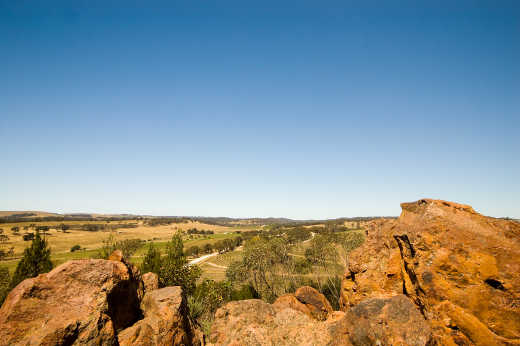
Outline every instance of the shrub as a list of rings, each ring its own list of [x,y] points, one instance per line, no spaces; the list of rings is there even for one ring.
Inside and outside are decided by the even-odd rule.
[[[79,245],[73,245],[75,246],[71,247],[70,252],[74,252],[80,250],[81,250],[81,246]]]
[[[203,252],[205,253],[209,253],[213,252],[213,247],[210,243],[206,243],[203,248]]]
[[[103,241],[103,245],[98,252],[96,257],[104,259],[108,259],[112,252],[118,249],[122,251],[125,258],[130,258],[144,243],[144,241],[140,239],[128,239],[120,241],[116,241],[115,235],[111,233],[107,239]]]
[[[152,272],[158,274],[160,273],[161,263],[161,255],[159,251],[155,247],[153,243],[150,243],[148,249],[148,250],[143,260],[141,267],[141,272],[143,273]]]
[[[30,241],[34,239],[34,233],[27,233],[23,235],[23,240],[26,241]]]
[[[159,274],[159,284],[161,287],[172,286],[181,286],[184,292],[188,295],[194,292],[196,286],[196,282],[201,274],[201,269],[195,265],[188,265],[186,258],[183,252],[183,244],[181,234],[175,234],[167,245],[167,252],[165,258],[161,260],[161,266]]]
[[[312,270],[312,264],[306,259],[296,259],[294,263],[294,269],[296,273],[301,274],[307,274],[311,272]]]
[[[259,299],[260,297],[259,293],[258,293],[252,285],[248,284],[244,285],[241,285],[241,289],[234,289],[231,293],[231,300],[236,300],[255,299]]]
[[[190,247],[186,250],[186,255],[189,256],[198,256],[200,252],[200,248],[198,246],[194,245]]]
[[[193,294],[194,300],[200,302],[202,306],[202,314],[206,314],[211,315],[223,304],[231,300],[232,287],[230,283],[226,281],[222,281],[218,282],[211,280],[206,279],[200,284],[196,288]]]

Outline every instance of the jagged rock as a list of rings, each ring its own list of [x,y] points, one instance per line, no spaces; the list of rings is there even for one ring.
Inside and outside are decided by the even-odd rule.
[[[145,292],[149,292],[158,289],[159,285],[158,278],[157,274],[156,274],[152,272],[145,273],[147,274],[142,275],[142,279],[144,286]]]
[[[332,306],[325,296],[312,287],[306,286],[298,288],[294,294],[287,294],[280,297],[272,304],[275,306],[284,307],[288,307],[304,313],[313,318],[320,320],[326,320],[329,314],[333,312]]]
[[[200,344],[202,338],[199,331],[195,329],[189,320],[187,306],[180,287],[169,287],[158,290],[148,290],[145,296],[143,282],[136,267],[117,260],[104,260],[98,259],[71,261],[61,265],[50,272],[31,279],[25,280],[12,290],[0,310],[0,345],[116,345],[120,344],[161,345],[185,345]]]
[[[121,262],[125,262],[123,253],[121,250],[115,249],[108,258],[108,260],[116,261]]]
[[[139,305],[143,292],[142,283],[123,262],[90,259],[70,261],[47,273],[34,278],[25,280],[11,291],[0,310],[0,345],[45,345],[98,344],[111,345],[117,343],[117,331],[127,327],[137,321],[141,316]]]
[[[446,345],[509,345],[520,344],[520,226],[517,222],[486,217],[474,211],[470,206],[437,200],[424,199],[411,203],[403,203],[401,216],[396,220],[375,222],[367,227],[367,238],[364,244],[350,255],[349,268],[342,283],[341,302],[344,311],[367,298],[378,298],[404,293],[413,301],[431,325],[436,344]]]
[[[198,344],[202,340],[198,334],[194,339],[195,328],[192,325],[188,317],[187,304],[180,287],[165,287],[165,288],[147,291],[141,304],[144,318],[128,328],[120,332],[118,336],[119,345],[123,346],[128,345],[190,345],[193,343]]]

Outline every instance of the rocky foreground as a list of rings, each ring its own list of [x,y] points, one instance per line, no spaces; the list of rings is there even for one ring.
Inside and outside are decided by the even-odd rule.
[[[374,221],[368,228],[365,243],[351,254],[349,266],[342,284],[341,301],[342,311],[333,311],[325,296],[310,287],[302,287],[293,294],[284,295],[271,305],[257,299],[231,302],[217,310],[211,333],[205,340],[196,324],[190,320],[185,299],[179,287],[158,288],[155,274],[141,275],[138,270],[116,254],[108,260],[83,260],[67,262],[48,273],[20,283],[9,295],[0,310],[0,345],[292,345],[520,345],[520,223],[481,216],[468,206],[442,201],[425,199],[412,203],[402,203],[402,215],[396,220]]]

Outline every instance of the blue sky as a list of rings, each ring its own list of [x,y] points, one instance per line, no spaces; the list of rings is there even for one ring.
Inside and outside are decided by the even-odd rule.
[[[520,217],[520,39],[520,4],[516,1],[409,1],[368,2],[286,1],[238,2],[218,1],[154,2],[58,1],[0,1],[0,210],[42,210],[58,212],[87,212],[250,217],[281,216],[303,219],[400,214],[399,203],[429,197],[467,203],[486,215]]]

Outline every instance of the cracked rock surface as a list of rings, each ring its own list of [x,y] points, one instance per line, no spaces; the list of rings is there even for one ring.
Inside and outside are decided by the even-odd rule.
[[[486,217],[474,211],[470,206],[438,200],[423,199],[416,202],[401,204],[402,212],[397,220],[376,220],[368,227],[366,241],[362,246],[351,253],[349,267],[342,282],[341,301],[342,310],[347,311],[367,298],[378,298],[404,294],[415,304],[432,328],[433,342],[444,345],[520,345],[520,224],[514,221]]]

